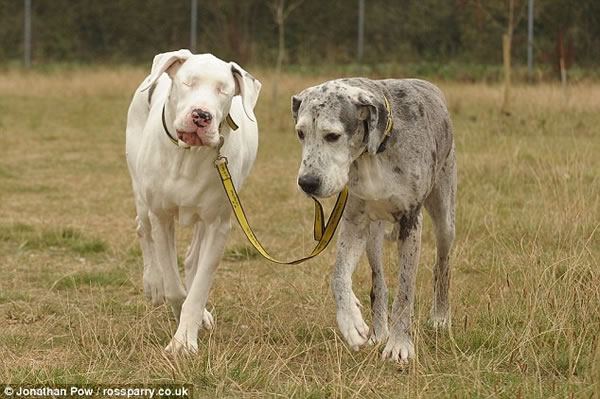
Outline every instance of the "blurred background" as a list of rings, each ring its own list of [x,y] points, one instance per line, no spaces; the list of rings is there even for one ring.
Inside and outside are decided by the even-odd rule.
[[[0,65],[33,64],[36,68],[58,63],[129,64],[149,63],[158,51],[181,48],[189,48],[246,64],[293,69],[342,68],[384,74],[396,73],[462,80],[500,80],[504,74],[502,66],[506,54],[511,55],[515,79],[544,80],[561,79],[561,69],[572,79],[598,76],[597,68],[600,57],[600,0],[332,0],[325,2],[318,0],[123,0],[101,1],[75,0],[0,0]]]

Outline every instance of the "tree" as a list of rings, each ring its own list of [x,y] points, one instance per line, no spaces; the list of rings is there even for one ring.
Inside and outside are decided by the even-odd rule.
[[[511,78],[511,71],[512,67],[511,56],[514,30],[524,16],[525,7],[527,3],[523,0],[521,10],[516,22],[514,13],[515,9],[515,0],[507,0],[507,8],[506,29],[502,36],[502,52],[504,76],[504,80],[503,99],[501,107],[501,112],[507,115],[510,115],[510,100]],[[493,23],[499,26],[502,26],[501,21],[495,18],[489,10],[483,7],[481,0],[477,0],[477,5],[488,17]]]
[[[275,71],[275,78],[273,86],[272,100],[275,102],[278,94],[278,83],[280,78],[282,66],[286,55],[285,36],[285,23],[290,14],[301,5],[304,0],[297,0],[286,7],[286,0],[274,0],[270,5],[278,31],[278,48]]]

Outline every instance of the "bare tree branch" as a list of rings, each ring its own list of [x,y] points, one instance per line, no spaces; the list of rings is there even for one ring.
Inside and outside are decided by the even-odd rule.
[[[284,13],[284,19],[287,19],[292,12],[301,5],[304,1],[305,0],[297,0],[297,1],[291,4]]]
[[[298,8],[305,0],[298,0],[292,3],[286,7],[285,4],[285,0],[275,0],[267,5],[271,10],[273,14],[273,18],[277,21],[279,17],[284,19],[282,20],[286,20],[292,12]]]
[[[514,24],[515,29],[520,23],[526,14],[527,6],[527,1],[524,1],[521,6],[518,16]]]
[[[473,4],[479,8],[485,15],[488,20],[492,22],[495,27],[503,31],[506,31],[506,26],[501,19],[496,18],[489,9],[483,6],[481,0],[472,0]],[[525,0],[521,5],[517,18],[512,20],[514,21],[511,24],[509,21],[508,25],[513,27],[512,31],[508,33],[512,36],[514,30],[520,23],[526,14],[527,4]],[[508,14],[510,20],[512,14],[514,17],[514,10],[511,12],[509,9]]]
[[[476,7],[477,7],[485,14],[487,19],[491,21],[495,26],[501,30],[505,30],[504,24],[500,21],[496,19],[489,10],[488,10],[481,4],[481,0],[472,0]]]

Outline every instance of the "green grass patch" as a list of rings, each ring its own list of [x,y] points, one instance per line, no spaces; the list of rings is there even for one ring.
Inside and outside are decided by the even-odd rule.
[[[260,255],[252,246],[243,245],[239,246],[236,246],[225,249],[224,260],[232,262],[240,262],[247,261],[253,259],[259,258]]]
[[[84,287],[95,287],[122,286],[128,282],[128,277],[125,271],[121,269],[112,269],[114,270],[92,271],[84,271],[66,276],[58,280],[53,284],[52,288],[58,290],[74,289]]]
[[[0,178],[7,179],[13,178],[14,177],[14,173],[7,168],[8,167],[0,166]],[[0,126],[1,128],[1,124]]]
[[[55,247],[70,250],[80,255],[94,254],[106,251],[107,246],[102,240],[95,238],[87,237],[82,233],[76,230],[68,228],[64,228],[64,229],[45,231],[40,235],[27,243],[27,248],[42,249]]]
[[[141,265],[143,260],[142,252],[140,247],[138,243],[135,243],[134,245],[128,248],[126,252],[124,257],[125,259],[125,263],[132,266],[137,264]]]
[[[19,350],[24,348],[31,339],[29,335],[21,333],[5,333],[0,335],[0,345],[4,347],[11,348],[14,350]]]
[[[12,242],[18,245],[21,249],[32,250],[60,249],[69,251],[82,256],[96,254],[104,252],[108,249],[108,245],[102,240],[94,237],[90,237],[79,231],[69,227],[49,230],[39,230],[29,225],[18,223],[10,225],[0,225],[0,241]]]
[[[29,236],[33,234],[35,231],[33,227],[29,225],[20,223],[17,223],[9,225],[0,225],[0,241],[20,241]]]
[[[30,300],[30,296],[26,293],[13,291],[11,290],[3,290],[1,291],[0,292],[0,304],[12,302],[17,301],[28,301]]]

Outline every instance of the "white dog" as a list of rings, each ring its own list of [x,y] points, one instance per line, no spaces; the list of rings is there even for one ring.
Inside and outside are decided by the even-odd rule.
[[[213,317],[205,308],[215,271],[222,257],[230,226],[231,209],[214,166],[220,134],[225,138],[221,153],[229,159],[229,168],[237,189],[241,187],[255,161],[258,142],[258,130],[253,110],[262,84],[236,64],[225,62],[209,54],[194,55],[186,49],[155,55],[150,74],[136,90],[129,108],[126,132],[126,157],[132,181],[137,214],[137,230],[142,248],[144,267],[143,279],[145,295],[154,304],[168,303],[178,319],[178,328],[166,350],[172,352],[186,351],[195,352],[198,347],[197,340],[199,327],[212,328]],[[193,239],[185,259],[185,286],[181,280],[178,272],[174,229],[174,222],[177,217],[181,225],[194,225]]]

